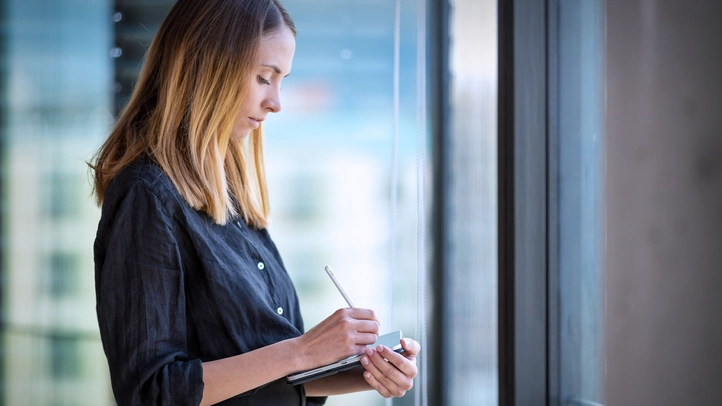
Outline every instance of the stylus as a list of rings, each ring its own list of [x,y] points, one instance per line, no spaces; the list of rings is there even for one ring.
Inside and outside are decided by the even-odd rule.
[[[336,277],[332,269],[326,265],[325,270],[341,294],[348,304],[350,308],[354,308],[355,306],[352,300],[345,290],[341,283]]]

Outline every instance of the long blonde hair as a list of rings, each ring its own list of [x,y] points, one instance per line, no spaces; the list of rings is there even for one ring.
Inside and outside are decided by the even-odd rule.
[[[285,25],[295,34],[294,24],[278,0],[178,0],[165,19],[151,45],[131,98],[122,112],[109,137],[99,150],[90,166],[94,171],[94,191],[98,204],[102,204],[105,191],[109,183],[121,170],[140,157],[146,156],[156,162],[170,178],[188,204],[197,210],[205,212],[221,225],[239,214],[250,227],[263,228],[268,224],[269,206],[263,159],[262,127],[250,133],[247,141],[232,139],[231,133],[235,119],[250,85],[251,71],[256,62],[258,45],[262,35],[276,31]]]

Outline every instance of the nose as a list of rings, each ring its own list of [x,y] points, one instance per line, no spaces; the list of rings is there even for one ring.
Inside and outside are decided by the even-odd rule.
[[[282,108],[280,94],[280,88],[274,87],[273,89],[264,100],[264,108],[271,112],[275,113],[280,112]]]

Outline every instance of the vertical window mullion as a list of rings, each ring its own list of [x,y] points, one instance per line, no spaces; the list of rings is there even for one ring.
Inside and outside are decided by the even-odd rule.
[[[500,343],[500,405],[538,405],[547,403],[547,152],[547,34],[546,0],[516,0],[500,3],[500,23],[502,35],[500,39],[499,182],[499,217]]]

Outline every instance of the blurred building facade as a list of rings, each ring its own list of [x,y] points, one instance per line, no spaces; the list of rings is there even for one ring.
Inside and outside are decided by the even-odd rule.
[[[108,53],[112,35],[108,2],[86,1],[50,2],[31,1],[3,1],[2,64],[2,274],[2,398],[7,405],[96,405],[104,399],[111,400],[106,366],[97,331],[94,304],[92,245],[99,212],[91,198],[85,163],[112,120],[109,87],[112,73],[112,61]]]
[[[145,51],[173,1],[89,0],[8,0],[2,3],[2,45],[0,59],[2,155],[2,306],[0,403],[10,405],[114,405],[96,320],[92,247],[100,211],[92,198],[90,171],[86,165],[107,135],[115,116],[129,95]],[[381,1],[343,3],[329,0],[312,2],[288,1],[286,5],[297,24],[299,35],[293,75],[284,82],[284,114],[269,118],[265,127],[268,175],[272,202],[271,231],[298,289],[308,329],[345,303],[322,271],[325,265],[333,265],[358,304],[378,309],[386,330],[400,328],[413,337],[416,317],[394,317],[415,314],[414,247],[416,194],[414,173],[415,55],[415,24],[402,25],[402,73],[397,277],[389,279],[389,206],[391,157],[393,20],[393,4]],[[328,404],[383,404],[383,398],[371,392],[331,399]],[[403,13],[414,16],[414,2],[403,1]],[[397,404],[413,402],[411,395]]]

